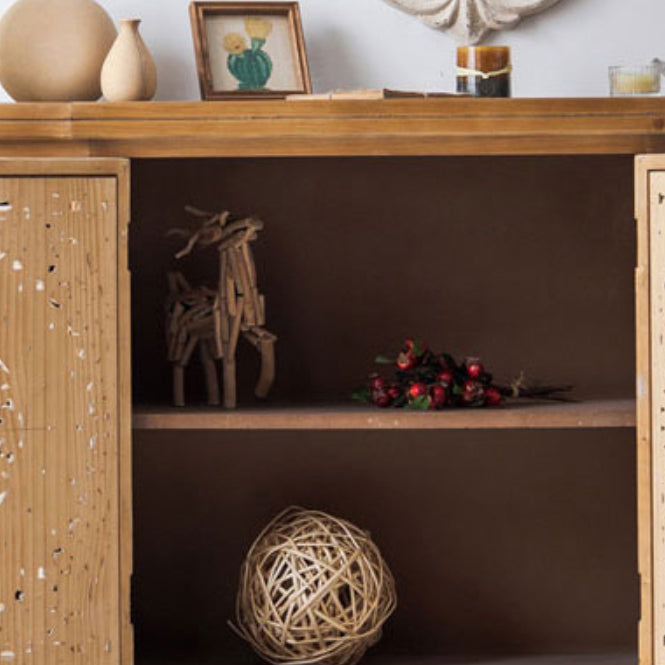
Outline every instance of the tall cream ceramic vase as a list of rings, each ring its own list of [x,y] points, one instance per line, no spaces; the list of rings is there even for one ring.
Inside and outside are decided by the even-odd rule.
[[[118,36],[103,65],[101,75],[101,84],[104,97],[110,102],[135,101],[143,101],[152,99],[155,95],[157,84],[157,74],[154,61],[139,32],[140,20],[135,19],[120,20],[120,28]]]
[[[105,58],[116,36],[114,24],[104,9],[92,0],[19,0],[7,10],[0,22],[0,81],[9,95],[18,101],[89,101],[98,99],[101,95],[100,72]]]

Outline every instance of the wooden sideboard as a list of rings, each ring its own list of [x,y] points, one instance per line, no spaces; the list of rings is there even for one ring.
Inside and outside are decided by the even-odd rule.
[[[0,105],[0,322],[0,358],[11,374],[0,460],[0,647],[2,663],[131,662],[130,585],[132,538],[129,365],[132,353],[134,468],[134,611],[138,662],[255,662],[223,624],[232,611],[235,579],[242,554],[263,523],[287,503],[305,503],[344,515],[372,530],[396,576],[402,604],[370,658],[382,665],[467,661],[536,664],[635,663],[646,665],[665,663],[665,564],[662,455],[662,228],[665,193],[665,99],[408,100],[378,101]],[[172,409],[162,343],[164,275],[177,248],[164,232],[182,223],[185,203],[257,212],[267,224],[256,251],[260,281],[269,303],[268,326],[279,335],[275,400],[255,406],[244,389],[256,371],[249,356],[239,358],[240,408],[233,412],[200,407],[195,367],[189,379],[192,407]],[[355,381],[362,381],[374,354],[413,334],[426,336],[433,347],[480,354],[504,378],[523,369],[549,381],[575,383],[578,402],[418,414],[357,407],[344,402]],[[215,264],[196,258],[184,268],[203,280]],[[49,252],[58,252],[67,274],[50,271]],[[78,362],[97,378],[77,377]],[[22,428],[17,416],[35,418]]]

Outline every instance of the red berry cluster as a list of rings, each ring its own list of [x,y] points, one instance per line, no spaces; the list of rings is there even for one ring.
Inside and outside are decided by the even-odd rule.
[[[448,407],[468,407],[499,406],[503,398],[500,390],[492,384],[492,377],[477,358],[469,358],[459,365],[449,354],[434,354],[421,342],[408,337],[396,358],[380,356],[375,361],[379,364],[390,364],[395,366],[395,377],[391,382],[377,373],[371,376],[367,387],[354,393],[354,398],[361,401],[370,402],[381,408],[395,407],[425,410]]]

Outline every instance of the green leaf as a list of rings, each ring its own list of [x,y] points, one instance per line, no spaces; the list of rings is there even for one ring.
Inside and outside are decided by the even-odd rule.
[[[395,363],[395,359],[383,354],[379,354],[375,359],[375,364],[384,365],[391,365]]]
[[[371,401],[371,391],[368,387],[355,390],[352,394],[352,400],[367,403]]]
[[[430,397],[426,395],[422,395],[415,398],[409,402],[406,408],[413,410],[422,410],[420,411],[428,410],[430,406]]]
[[[426,349],[422,341],[417,339],[414,342],[413,351],[416,356],[417,357],[421,357],[424,353]]]

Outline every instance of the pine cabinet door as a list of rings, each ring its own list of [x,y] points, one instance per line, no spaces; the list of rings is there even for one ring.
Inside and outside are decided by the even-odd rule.
[[[53,663],[117,664],[130,661],[132,652],[129,600],[131,549],[129,341],[129,279],[126,261],[128,210],[128,164],[121,160],[0,160],[0,664]]]
[[[638,481],[639,566],[641,583],[640,664],[647,665],[665,663],[665,156],[639,156],[636,160],[636,216],[638,224],[638,252],[636,274],[637,331],[637,393],[638,427],[637,437]]]

